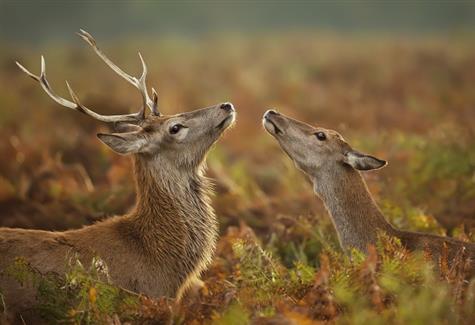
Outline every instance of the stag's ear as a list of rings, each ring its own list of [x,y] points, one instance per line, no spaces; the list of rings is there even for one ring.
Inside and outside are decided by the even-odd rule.
[[[96,135],[102,142],[108,146],[113,150],[118,153],[124,155],[134,153],[144,152],[143,151],[146,144],[146,140],[140,136],[139,136],[137,132],[129,132],[125,133],[116,133],[108,134],[100,133]]]
[[[369,170],[379,169],[387,165],[387,161],[379,159],[370,155],[366,155],[356,151],[350,151],[345,154],[344,161],[347,164],[358,170],[366,171]]]

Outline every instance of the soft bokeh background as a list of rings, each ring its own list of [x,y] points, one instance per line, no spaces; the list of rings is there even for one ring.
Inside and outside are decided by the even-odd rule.
[[[107,127],[55,104],[14,65],[16,59],[34,72],[38,72],[40,54],[45,55],[49,81],[59,93],[67,97],[64,80],[68,80],[87,106],[108,114],[130,112],[141,104],[136,91],[107,68],[75,33],[81,27],[93,34],[102,48],[118,65],[131,74],[141,73],[137,51],[142,53],[149,67],[148,83],[159,91],[161,112],[168,114],[196,109],[227,100],[233,102],[238,112],[237,124],[215,147],[209,157],[209,174],[218,184],[214,201],[224,235],[230,226],[244,222],[251,226],[265,245],[270,245],[286,266],[303,258],[313,265],[321,247],[315,243],[313,229],[336,243],[336,237],[321,204],[308,183],[260,126],[262,112],[271,107],[311,123],[338,130],[356,148],[390,161],[388,168],[366,175],[371,189],[389,219],[400,228],[466,237],[474,236],[470,229],[475,226],[475,3],[471,1],[330,1],[326,2],[294,1],[203,1],[150,2],[146,1],[0,1],[0,226],[15,226],[57,230],[81,226],[111,215],[125,213],[133,203],[134,197],[129,160],[111,153],[94,135]]]
[[[110,57],[131,74],[141,73],[136,51],[141,51],[149,65],[149,85],[159,89],[161,110],[166,114],[190,110],[227,100],[235,104],[239,113],[237,126],[227,134],[210,156],[210,172],[218,181],[218,210],[227,217],[250,218],[249,222],[260,224],[264,219],[246,211],[256,205],[256,213],[263,213],[263,206],[274,203],[282,206],[270,218],[294,207],[293,214],[314,214],[321,206],[307,184],[260,126],[261,115],[268,107],[275,107],[295,117],[340,131],[355,147],[390,160],[390,166],[381,172],[367,174],[373,189],[389,207],[401,209],[399,222],[404,226],[405,207],[433,216],[450,229],[465,221],[471,225],[474,218],[474,146],[475,66],[473,31],[475,24],[475,6],[473,2],[413,2],[341,1],[331,2],[281,1],[250,2],[244,1],[172,1],[168,2],[136,1],[3,1],[0,8],[1,64],[0,111],[2,159],[0,173],[1,224],[7,225],[40,227],[50,229],[78,226],[97,217],[126,211],[133,199],[128,160],[114,155],[97,141],[94,134],[105,126],[60,107],[43,94],[40,88],[16,68],[14,61],[18,60],[34,71],[39,71],[39,55],[46,56],[48,76],[57,91],[67,97],[64,80],[68,79],[86,104],[104,113],[121,113],[136,109],[141,101],[135,90],[111,72],[75,34],[81,27],[91,32]],[[309,199],[303,206],[297,203]]]

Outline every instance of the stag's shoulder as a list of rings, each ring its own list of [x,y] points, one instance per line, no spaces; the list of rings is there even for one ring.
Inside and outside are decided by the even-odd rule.
[[[128,255],[137,247],[134,243],[135,236],[140,237],[140,231],[136,231],[133,223],[128,216],[115,216],[78,229],[70,230],[63,232],[64,236],[58,240],[62,241],[65,245],[69,245],[75,249],[80,254],[89,256],[96,255],[102,258],[106,258],[114,254]]]

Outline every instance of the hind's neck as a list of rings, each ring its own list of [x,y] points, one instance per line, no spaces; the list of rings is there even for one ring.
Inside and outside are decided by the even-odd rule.
[[[313,176],[314,190],[323,201],[328,212],[337,231],[340,243],[345,250],[356,248],[362,251],[366,251],[369,244],[376,244],[378,231],[384,231],[391,235],[395,235],[395,230],[386,220],[370,193],[364,180],[358,171],[348,167],[343,166],[337,170],[333,169],[319,172],[317,176]]]

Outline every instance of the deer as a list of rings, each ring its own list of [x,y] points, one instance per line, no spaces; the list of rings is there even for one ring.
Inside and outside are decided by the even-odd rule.
[[[83,264],[99,256],[107,267],[112,283],[124,289],[152,297],[170,297],[179,300],[187,289],[200,282],[200,275],[211,262],[218,237],[218,222],[211,204],[212,183],[205,175],[207,153],[222,135],[235,121],[236,112],[232,103],[226,102],[205,108],[174,115],[163,115],[158,108],[158,95],[153,87],[151,98],[146,84],[147,67],[141,54],[142,75],[137,78],[126,73],[109,59],[97,45],[95,39],[84,30],[80,30],[79,35],[110,68],[139,91],[142,101],[141,107],[137,113],[117,115],[101,115],[83,105],[67,81],[65,82],[73,101],[57,96],[46,77],[44,56],[41,57],[41,73],[37,76],[17,62],[18,67],[39,84],[49,97],[60,105],[87,115],[98,121],[107,123],[113,127],[113,133],[97,133],[99,140],[115,152],[132,157],[136,194],[136,202],[130,212],[124,215],[111,217],[82,228],[60,232],[26,229],[0,228],[0,287],[10,311],[20,311],[31,307],[35,302],[34,294],[29,287],[22,287],[6,275],[5,270],[17,257],[21,257],[42,274],[50,273],[64,275],[67,256],[76,255]]]
[[[388,165],[386,161],[353,149],[340,134],[333,130],[313,126],[304,122],[297,120],[271,109],[265,112],[262,121],[264,129],[277,141],[281,148],[290,158],[299,170],[303,172],[312,181],[314,192],[322,201],[330,217],[337,234],[340,245],[344,252],[351,255],[353,248],[367,254],[370,246],[376,246],[379,234],[383,233],[400,240],[401,244],[409,251],[422,251],[427,252],[433,257],[434,261],[438,261],[445,248],[448,255],[448,262],[453,261],[456,255],[463,253],[470,261],[471,274],[475,276],[475,244],[461,241],[452,238],[417,232],[406,231],[397,229],[391,224],[386,219],[369,190],[365,181],[360,172],[377,170]]]

